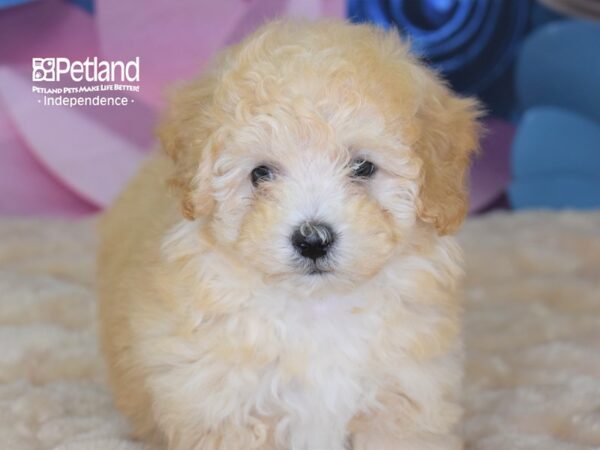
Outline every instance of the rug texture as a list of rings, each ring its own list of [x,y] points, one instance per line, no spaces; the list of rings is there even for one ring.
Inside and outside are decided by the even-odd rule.
[[[600,449],[600,213],[539,213],[497,214],[469,220],[460,236],[467,258],[467,308],[466,323],[467,359],[465,432],[469,449],[494,450],[569,450]],[[72,222],[1,219],[0,224],[0,450],[145,450],[144,446],[129,439],[127,423],[115,411],[106,385],[103,363],[97,349],[94,280],[95,235],[93,221]]]

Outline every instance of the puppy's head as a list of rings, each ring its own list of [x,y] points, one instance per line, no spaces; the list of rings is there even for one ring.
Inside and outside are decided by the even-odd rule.
[[[175,183],[180,187],[183,216],[198,221],[218,246],[243,262],[272,277],[331,278],[359,281],[376,274],[417,228],[442,235],[456,231],[467,210],[465,175],[471,154],[477,146],[477,105],[473,100],[458,98],[430,71],[412,58],[395,33],[338,22],[305,23],[275,22],[259,30],[243,43],[226,51],[201,78],[178,89],[158,131],[164,148],[175,163]]]

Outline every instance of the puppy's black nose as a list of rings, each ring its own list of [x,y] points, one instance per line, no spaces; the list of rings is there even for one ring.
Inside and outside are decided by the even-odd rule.
[[[304,222],[293,233],[291,238],[293,246],[301,256],[315,260],[325,256],[328,250],[335,240],[334,233],[330,226],[324,223]]]

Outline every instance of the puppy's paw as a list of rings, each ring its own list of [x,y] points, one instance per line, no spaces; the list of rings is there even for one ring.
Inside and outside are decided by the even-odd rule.
[[[200,434],[197,430],[178,433],[169,443],[168,450],[275,450],[271,443],[269,443],[269,432],[267,426],[257,419],[249,420],[246,426],[240,427],[232,424],[221,427],[217,429],[206,430]]]
[[[422,433],[408,437],[401,437],[375,433],[361,433],[353,436],[351,449],[354,450],[464,450],[463,440],[453,435],[442,435],[430,433]]]

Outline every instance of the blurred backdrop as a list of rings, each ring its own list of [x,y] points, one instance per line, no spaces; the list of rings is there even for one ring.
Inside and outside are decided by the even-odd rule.
[[[594,0],[222,0],[143,1],[99,0],[0,0],[0,215],[63,215],[76,217],[96,212],[107,206],[153,145],[153,124],[163,105],[165,86],[196,74],[221,47],[237,42],[267,19],[277,17],[345,17],[357,22],[371,22],[407,36],[415,52],[444,75],[458,92],[479,97],[487,107],[486,134],[471,176],[472,214],[499,208],[600,208],[600,2]],[[67,81],[41,82],[36,79],[35,61],[62,58],[80,62],[92,57],[108,61],[140,60],[138,90],[108,91],[102,96],[118,95],[128,99],[128,106],[52,106],[45,103],[50,95],[35,89],[79,89],[88,85],[91,92],[80,96],[99,96],[91,88],[100,83]]]

